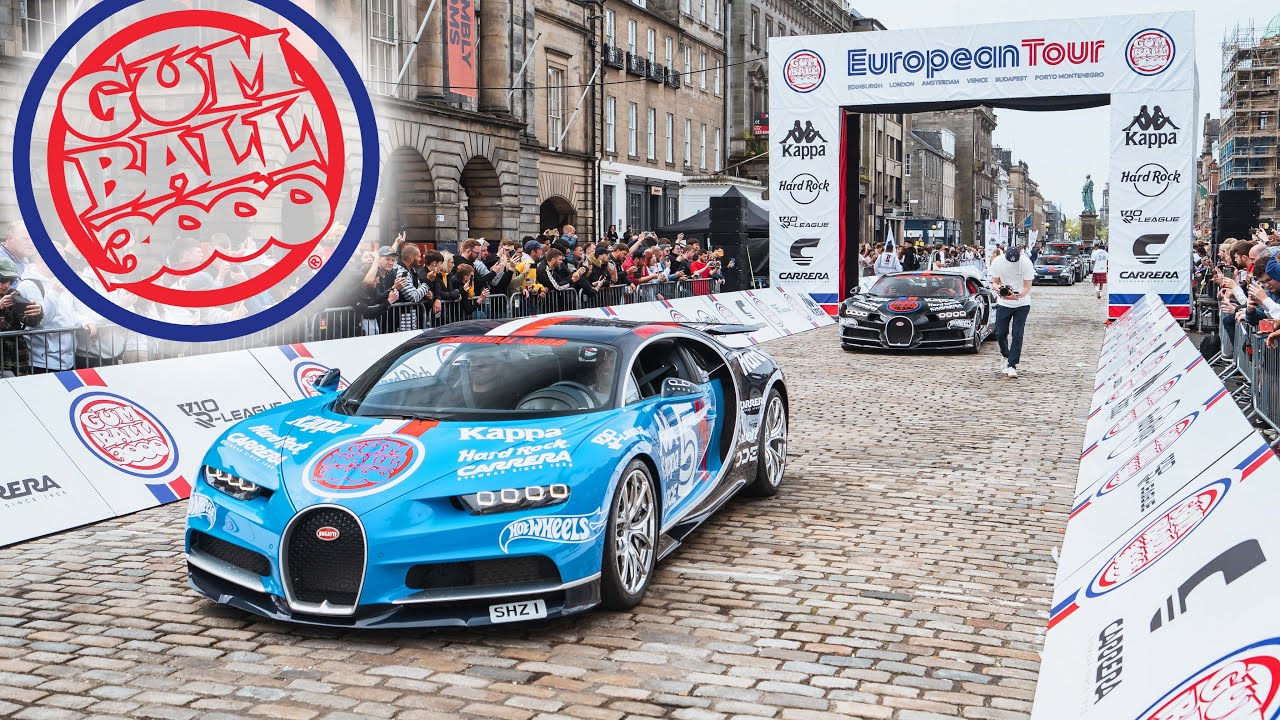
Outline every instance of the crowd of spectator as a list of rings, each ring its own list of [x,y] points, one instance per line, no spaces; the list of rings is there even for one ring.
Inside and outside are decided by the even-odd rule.
[[[1194,257],[1196,282],[1205,290],[1216,290],[1220,320],[1219,335],[1224,356],[1229,354],[1242,337],[1238,331],[1241,325],[1248,326],[1253,332],[1265,334],[1267,347],[1276,348],[1280,340],[1280,234],[1274,229],[1255,228],[1247,240],[1225,239],[1219,244],[1216,258],[1212,256],[1208,246],[1200,241],[1195,244]]]
[[[469,238],[458,245],[457,253],[427,249],[408,241],[402,232],[391,244],[359,250],[340,271],[337,278],[304,313],[344,308],[355,319],[344,334],[373,334],[421,328],[459,320],[506,316],[511,310],[509,298],[521,298],[537,312],[659,299],[669,282],[722,278],[721,255],[679,235],[672,239],[630,229],[620,236],[613,227],[600,242],[580,240],[572,224],[520,240]],[[104,366],[154,358],[157,342],[109,323],[59,282],[37,253],[23,225],[9,227],[0,246],[0,377]],[[252,256],[258,250],[251,238],[236,243],[220,232],[203,241],[185,237],[173,243],[166,260],[171,271],[163,285],[183,291],[204,291],[233,286],[277,264],[284,254],[274,249],[245,262],[227,262],[223,258]],[[197,308],[153,303],[118,288],[106,294],[115,304],[162,322],[183,325],[223,323],[259,313],[288,296],[315,275],[305,264],[270,290],[233,305]],[[100,287],[102,282],[75,252],[60,254],[89,286]],[[327,262],[345,229],[336,226],[321,241],[314,255]]]
[[[959,246],[918,244],[907,238],[899,248],[885,242],[875,245],[867,243],[862,244],[859,254],[861,277],[869,277],[894,272],[927,270],[960,267],[972,267],[980,270],[986,266],[982,248],[975,246]]]

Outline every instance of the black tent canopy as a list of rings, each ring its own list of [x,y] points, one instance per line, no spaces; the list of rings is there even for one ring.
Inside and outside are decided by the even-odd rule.
[[[744,249],[754,277],[768,277],[769,250],[768,246],[769,228],[769,218],[768,211],[747,199],[735,186],[731,186],[722,197],[741,197],[746,199],[747,236]],[[661,237],[673,238],[677,233],[683,233],[687,236],[695,235],[705,239],[709,233],[711,212],[709,208],[671,225],[659,228],[656,232]]]

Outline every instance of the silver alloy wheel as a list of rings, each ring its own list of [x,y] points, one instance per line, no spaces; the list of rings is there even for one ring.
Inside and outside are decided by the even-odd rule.
[[[638,468],[631,471],[621,482],[618,490],[620,496],[614,525],[615,561],[618,579],[627,595],[635,595],[643,589],[648,579],[656,543],[656,514],[652,486],[643,470]]]
[[[787,446],[787,432],[786,415],[783,403],[779,396],[774,395],[770,400],[765,417],[765,457],[768,481],[773,487],[777,487],[782,481],[785,469]]]

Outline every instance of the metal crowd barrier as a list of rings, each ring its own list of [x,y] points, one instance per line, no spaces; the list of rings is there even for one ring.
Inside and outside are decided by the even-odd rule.
[[[1266,348],[1266,338],[1260,334],[1253,334],[1252,339],[1253,356],[1255,361],[1255,381],[1252,387],[1250,400],[1254,416],[1275,431],[1280,433],[1280,349]],[[1280,444],[1280,434],[1276,440],[1272,442],[1273,447]]]
[[[404,331],[421,330],[467,320],[515,318],[587,308],[613,306],[718,293],[721,283],[720,279],[699,279],[675,282],[650,283],[633,288],[625,284],[601,289],[554,291],[538,294],[491,295],[487,298],[441,302],[440,311],[435,313],[432,303],[396,303],[382,313],[367,318],[357,307],[327,307],[297,316],[265,330],[241,338],[211,343],[178,343],[151,338],[114,325],[99,325],[93,337],[83,328],[73,327],[0,332],[0,377],[6,377],[163,359]]]

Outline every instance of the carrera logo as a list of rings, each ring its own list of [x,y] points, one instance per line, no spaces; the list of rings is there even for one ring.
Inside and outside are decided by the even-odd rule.
[[[61,490],[61,486],[48,475],[43,475],[39,477],[32,477],[19,480],[14,480],[0,485],[0,501],[10,502],[30,498],[34,495],[47,493],[51,493],[55,490]],[[64,493],[55,493],[59,495]]]
[[[793,127],[781,141],[782,156],[803,159],[809,159],[826,156],[827,144],[826,138],[813,125],[812,121],[805,121],[802,127],[801,120],[796,120]]]
[[[778,220],[781,228],[786,229],[794,228],[803,229],[810,229],[827,228],[831,224],[828,222],[800,222],[798,216],[779,216]]]
[[[1212,719],[1273,720],[1280,711],[1280,698],[1276,695],[1280,684],[1280,638],[1273,638],[1243,648],[1216,661],[1181,683],[1140,715],[1137,720],[1208,720]]]
[[[1179,501],[1169,510],[1151,523],[1134,537],[1102,567],[1086,591],[1089,597],[1096,597],[1116,589],[1139,575],[1169,553],[1204,521],[1221,502],[1230,486],[1230,480],[1226,478],[1213,482]]]
[[[1165,31],[1155,28],[1150,28],[1137,32],[1126,45],[1126,62],[1135,73],[1145,76],[1159,75],[1171,65],[1176,54],[1175,44],[1171,36]]]
[[[798,93],[808,93],[819,88],[825,77],[825,64],[820,55],[810,50],[798,50],[790,55],[783,65],[783,73],[785,81],[792,90]]]
[[[830,180],[818,180],[813,174],[803,173],[795,176],[791,181],[779,180],[779,191],[788,193],[794,202],[803,205],[808,205],[816,201],[821,194],[830,190]]]
[[[1137,237],[1133,242],[1132,251],[1134,258],[1144,264],[1156,264],[1169,238],[1169,234],[1144,234]]]
[[[793,262],[802,267],[810,265],[813,261],[813,257],[805,254],[806,251],[815,249],[821,242],[820,238],[802,238],[793,242],[790,248],[790,256]]]
[[[316,397],[322,394],[315,384],[321,377],[331,369],[327,366],[313,361],[301,361],[294,365],[293,372],[295,384],[304,398]],[[350,385],[344,378],[339,380],[338,391],[344,391]]]
[[[1147,105],[1142,105],[1139,112],[1135,115],[1130,124],[1123,129],[1126,146],[1148,147],[1156,149],[1177,143],[1178,137],[1176,132],[1165,132],[1166,128],[1170,128],[1175,131],[1180,129],[1171,119],[1165,116],[1160,106],[1156,105],[1153,112],[1149,111]]]
[[[316,530],[315,535],[317,539],[326,542],[330,542],[336,540],[340,537],[340,531],[333,527],[327,525]]]
[[[1178,271],[1168,270],[1170,271],[1121,271],[1119,275],[1119,280],[1179,280],[1180,274]]]
[[[1172,183],[1181,183],[1181,172],[1170,172],[1163,166],[1157,163],[1148,163],[1133,171],[1122,171],[1120,183],[1131,185],[1136,192],[1145,197],[1152,198],[1162,195]]]
[[[70,407],[71,428],[88,450],[105,463],[131,475],[144,478],[157,478],[169,474],[178,463],[178,448],[171,434],[155,416],[134,402],[120,396],[103,392],[91,392],[77,397]]]
[[[376,436],[341,442],[317,453],[303,470],[303,482],[308,490],[320,496],[363,497],[384,491],[400,483],[422,463],[424,449],[415,437],[403,436]]]
[[[779,279],[783,281],[817,281],[829,279],[829,274],[824,272],[784,272],[779,274]]]
[[[921,308],[921,302],[913,298],[896,299],[888,303],[887,308],[890,312],[905,314],[915,312]]]
[[[340,271],[362,237],[377,189],[377,132],[369,96],[347,53],[317,20],[293,4],[279,0],[229,1],[212,10],[157,11],[161,3],[104,3],[89,8],[67,28],[37,65],[20,108],[14,170],[20,209],[41,256],[64,285],[98,313],[146,335],[181,341],[214,341],[249,334],[282,322],[317,297]],[[227,312],[246,300],[265,298],[273,304],[250,315]],[[116,305],[117,288],[149,302]],[[186,321],[201,312],[216,310],[230,317]],[[93,275],[80,276],[74,268],[87,266]],[[348,158],[362,158],[358,167],[349,167]]]
[[[1144,216],[1144,210],[1122,210],[1121,215],[1122,221],[1127,224],[1138,223],[1154,223],[1167,222],[1172,223],[1180,221],[1180,216]]]

